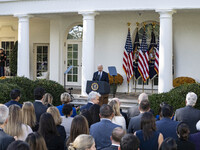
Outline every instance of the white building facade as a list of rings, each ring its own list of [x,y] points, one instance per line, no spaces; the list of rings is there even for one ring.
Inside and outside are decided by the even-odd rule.
[[[39,76],[43,75],[62,84],[65,82],[69,86],[74,86],[81,87],[82,91],[82,95],[86,95],[85,91],[87,80],[91,80],[94,72],[98,64],[104,65],[104,70],[108,72],[108,66],[115,66],[117,70],[124,78],[124,83],[118,87],[118,92],[128,92],[127,85],[126,76],[122,68],[124,47],[127,33],[127,22],[131,22],[131,34],[134,41],[134,32],[136,28],[136,22],[139,22],[141,27],[143,22],[158,22],[160,26],[160,48],[159,53],[160,59],[158,85],[153,86],[161,93],[169,91],[172,87],[172,83],[174,78],[182,76],[193,77],[196,81],[200,81],[200,71],[197,67],[200,62],[200,47],[198,47],[200,31],[199,27],[200,23],[200,2],[193,0],[189,1],[177,0],[163,1],[155,0],[149,1],[145,0],[137,1],[123,0],[112,0],[108,1],[104,0],[47,0],[2,0],[0,4],[0,47],[4,47],[9,52],[12,48],[14,42],[18,40],[18,76],[24,76],[34,80]],[[66,81],[64,81],[64,73],[70,65],[75,66],[70,73],[66,77]],[[130,85],[130,92],[134,92],[135,83],[132,78]],[[151,81],[145,88],[151,88]],[[137,83],[137,87],[141,88],[142,84]]]

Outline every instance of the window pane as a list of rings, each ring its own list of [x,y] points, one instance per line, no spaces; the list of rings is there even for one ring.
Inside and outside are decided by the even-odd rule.
[[[77,82],[78,80],[77,79],[77,75],[73,75],[73,82]]]
[[[67,75],[67,80],[68,82],[72,82],[72,75]]]
[[[75,67],[73,69],[73,74],[78,74],[78,69],[79,68]]]
[[[68,52],[68,57],[66,58],[71,59],[72,57],[72,52]]]
[[[73,51],[78,51],[78,44],[73,44]]]
[[[77,40],[78,39],[82,39],[83,33],[83,26],[81,25],[77,25],[72,28],[70,30],[68,34],[67,39],[73,39]]]
[[[68,51],[72,51],[72,44],[68,44]]]
[[[78,52],[73,52],[73,58],[76,59],[78,58]]]
[[[73,60],[73,66],[78,66],[78,60]]]
[[[42,53],[42,46],[38,46],[37,49],[37,53]]]
[[[43,53],[46,53],[47,55],[48,51],[48,47],[47,46],[43,46]]]
[[[154,85],[158,85],[158,77],[155,77],[154,80]]]
[[[71,66],[72,64],[72,60],[68,60],[67,62],[67,66]]]

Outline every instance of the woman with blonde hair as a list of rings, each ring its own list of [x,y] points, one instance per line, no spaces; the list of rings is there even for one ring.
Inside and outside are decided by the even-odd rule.
[[[57,107],[59,111],[61,116],[65,116],[64,115],[62,112],[63,106],[66,104],[70,104],[71,100],[71,97],[69,93],[65,92],[61,94],[60,98],[62,105],[57,106]],[[71,117],[75,117],[77,114],[76,109],[77,108],[73,107],[73,111]]]
[[[83,134],[81,135],[80,135],[75,139],[73,143],[70,143],[70,147],[69,145],[68,150],[96,150],[94,138],[90,135]]]
[[[21,108],[17,105],[11,105],[9,108],[9,115],[8,122],[5,127],[5,132],[11,136],[15,137],[15,139],[25,141],[25,140],[28,135],[28,134],[32,133],[32,130],[29,125],[23,124],[22,121],[22,113]]]
[[[56,107],[52,106],[53,107],[50,107],[46,110],[48,111],[46,112],[51,114],[53,118],[58,132],[61,138],[61,139],[63,142],[63,144],[66,138],[66,133],[65,128],[61,125],[62,121],[62,119],[58,110]]]
[[[125,118],[121,115],[120,110],[120,106],[118,101],[114,99],[110,101],[109,104],[113,109],[114,113],[114,117],[112,118],[112,122],[116,124],[121,126],[125,131],[126,129],[126,123]]]
[[[26,137],[26,142],[29,144],[30,148],[30,150],[47,150],[47,147],[44,139],[42,135],[41,136],[38,132],[34,132],[30,134],[29,134],[27,138]]]
[[[43,100],[43,104],[48,107],[54,106],[52,105],[53,101],[53,97],[50,93],[46,93],[44,96]]]
[[[22,108],[22,123],[23,123],[30,126],[31,127],[33,131],[37,131],[38,130],[38,126],[36,122],[36,118],[35,111],[33,104],[30,102],[24,102]]]

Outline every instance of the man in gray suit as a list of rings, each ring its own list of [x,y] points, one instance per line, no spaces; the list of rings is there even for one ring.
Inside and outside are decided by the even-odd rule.
[[[132,118],[130,117],[134,117],[139,115],[140,113],[139,108],[139,104],[140,104],[142,100],[148,100],[148,95],[145,93],[141,93],[138,98],[138,105],[134,106],[130,108],[129,109],[127,115],[129,120]]]
[[[138,116],[132,117],[129,123],[128,129],[128,133],[134,133],[136,131],[141,129],[141,125],[140,127],[141,122],[141,118],[143,114],[143,113],[151,111],[150,110],[150,104],[148,100],[142,100],[140,103],[139,108],[140,114]]]
[[[176,110],[174,120],[186,123],[189,126],[191,135],[192,133],[196,133],[197,131],[196,127],[196,123],[200,120],[200,110],[193,108],[195,105],[197,101],[197,95],[195,93],[191,92],[189,92],[186,96],[186,106],[182,108]]]

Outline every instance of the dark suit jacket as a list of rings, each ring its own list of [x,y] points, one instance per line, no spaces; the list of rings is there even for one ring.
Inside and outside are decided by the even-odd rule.
[[[101,149],[103,150],[118,150],[118,146],[112,145],[111,146]]]
[[[36,117],[38,123],[40,119],[40,117],[41,115],[46,112],[47,108],[48,107],[44,105],[40,102],[35,101],[33,104],[34,106]]]
[[[119,127],[121,126],[114,124],[109,120],[105,119],[102,119],[101,121],[92,125],[91,124],[90,131],[90,135],[92,135],[94,137],[97,150],[99,150],[110,146],[111,144],[110,136],[112,135],[112,132],[114,128]]]
[[[179,123],[179,122],[171,120],[170,118],[162,118],[161,120],[157,121],[156,122],[157,131],[163,134],[164,138],[164,139],[168,137],[171,137],[175,139],[176,141],[178,138],[176,131],[177,126]]]
[[[98,73],[98,71],[93,74],[93,79],[91,80],[95,81],[105,81],[109,83],[109,80],[108,73],[107,73],[103,71],[102,74],[102,78],[101,76],[100,80],[97,79]]]
[[[190,135],[189,140],[190,141],[194,144],[195,144],[196,150],[200,150],[200,144],[199,140],[200,138],[200,132],[196,132],[198,133],[192,134]]]
[[[189,141],[186,141],[178,139],[176,142],[177,144],[177,150],[195,150],[195,145]]]
[[[4,104],[8,107],[15,104],[21,107],[22,109],[22,104],[19,103],[19,102],[12,100],[11,100],[8,102]]]
[[[88,103],[80,108],[80,111],[85,110],[83,109],[89,110],[90,108],[93,104],[89,102]]]
[[[0,150],[6,150],[9,144],[13,142],[14,141],[16,140],[12,137],[8,135],[1,129],[0,130]]]
[[[129,123],[128,129],[128,133],[134,133],[136,131],[141,129],[140,124],[141,126],[141,118],[143,114],[141,112],[138,116],[132,117]]]
[[[190,129],[190,133],[192,134],[197,132],[196,128],[196,124],[200,119],[200,110],[196,109],[191,106],[187,106],[176,110],[174,120],[186,123],[189,127]]]

